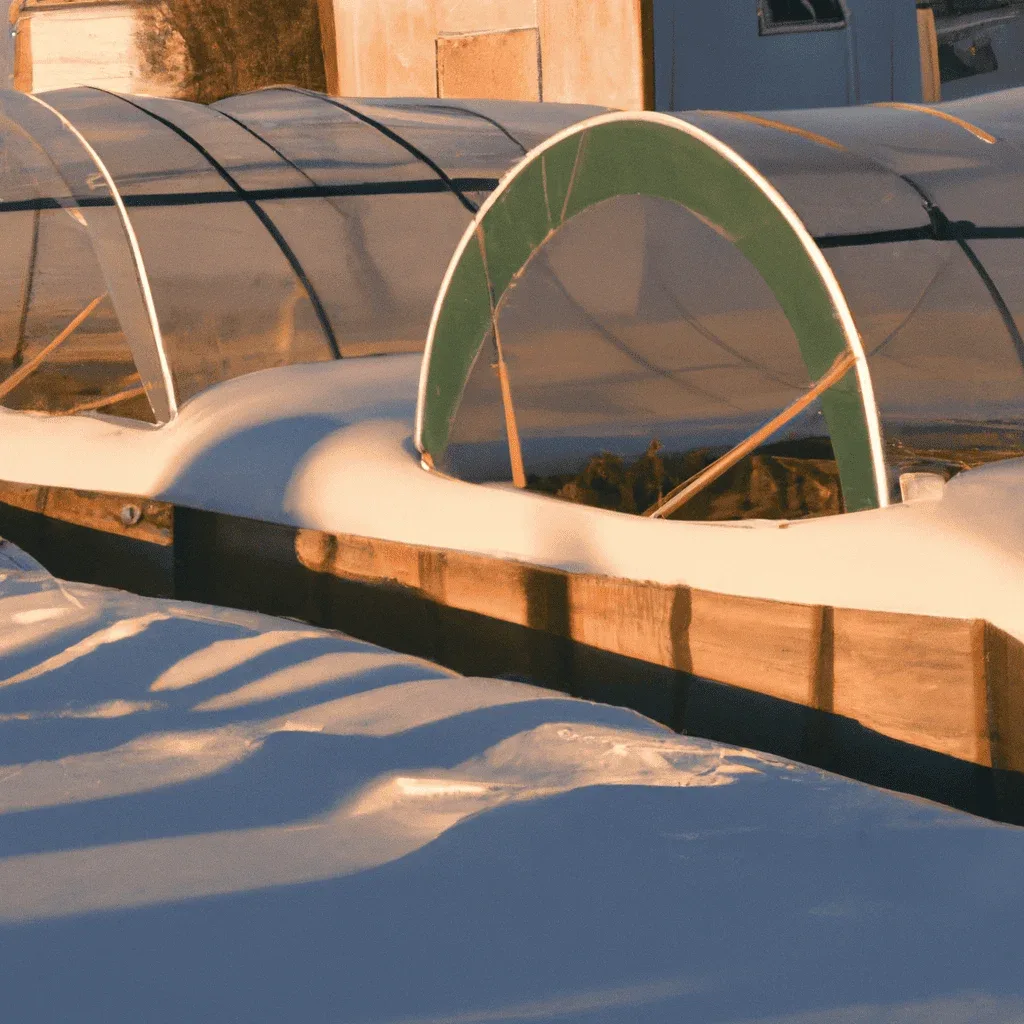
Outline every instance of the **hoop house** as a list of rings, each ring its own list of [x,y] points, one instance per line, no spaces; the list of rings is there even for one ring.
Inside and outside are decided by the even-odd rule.
[[[416,439],[427,462],[469,480],[514,480],[544,489],[553,478],[565,496],[604,470],[595,461],[707,449],[712,457],[749,437],[787,408],[801,408],[747,451],[768,451],[765,442],[821,441],[835,465],[847,511],[886,505],[907,469],[929,468],[948,475],[966,466],[1024,452],[1024,348],[1021,343],[1021,155],[1004,116],[1015,96],[930,108],[892,106],[765,116],[718,113],[604,115],[568,129],[527,156],[492,195],[463,236],[435,308],[421,380]],[[817,393],[813,388],[843,351],[849,354],[850,371]],[[990,117],[1005,139],[981,126]],[[800,405],[809,388],[817,401]]]

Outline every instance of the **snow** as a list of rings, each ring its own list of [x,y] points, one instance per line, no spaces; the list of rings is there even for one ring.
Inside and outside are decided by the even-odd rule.
[[[419,356],[388,356],[261,371],[218,385],[187,403],[176,421],[159,429],[102,416],[46,417],[0,409],[0,423],[6,442],[0,450],[0,480],[147,496],[203,509],[306,528],[472,552],[574,571],[696,587],[719,593],[800,603],[971,619],[983,618],[1024,641],[1024,460],[1010,460],[960,474],[933,500],[808,521],[713,524],[652,520],[576,505],[498,485],[470,484],[422,470],[411,439]]]
[[[0,554],[0,980],[8,1019],[40,1021],[315,1021],[411,1024],[541,1021],[600,1022],[1023,1022],[1024,831],[891,794],[763,754],[675,734],[629,711],[579,701],[512,681],[464,678],[437,666],[295,622],[59,582],[6,548]]]

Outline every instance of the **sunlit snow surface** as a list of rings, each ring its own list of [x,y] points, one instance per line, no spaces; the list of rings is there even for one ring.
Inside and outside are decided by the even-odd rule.
[[[0,548],[0,985],[5,1021],[312,1021],[422,1024],[531,1021],[1024,1022],[1024,833],[747,751],[673,734],[631,712],[585,703],[512,682],[462,678],[430,664],[289,621],[61,583]]]

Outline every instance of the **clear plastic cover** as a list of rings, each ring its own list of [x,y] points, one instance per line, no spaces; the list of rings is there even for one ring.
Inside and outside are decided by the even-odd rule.
[[[169,420],[178,404],[220,381],[266,367],[344,357],[422,350],[432,307],[449,259],[477,204],[525,151],[513,134],[521,130],[530,146],[581,112],[567,107],[555,118],[531,105],[499,104],[510,125],[459,104],[342,103],[299,90],[281,87],[226,100],[213,106],[85,89],[60,90],[45,97],[58,114],[19,94],[8,94],[9,115],[46,155],[58,180],[66,184],[61,201],[88,218],[90,244],[159,421]],[[11,207],[9,289],[19,293],[26,240],[37,231],[33,217]],[[43,247],[64,252],[81,268],[73,240],[58,241],[55,231],[72,227],[45,210],[37,217]],[[126,223],[138,241],[137,254],[124,238]],[[123,215],[113,200],[115,190],[125,206]],[[108,188],[99,160],[115,186]]]
[[[161,381],[141,378],[120,311],[144,315],[131,256],[107,193],[88,154],[52,114],[21,95],[2,94],[0,120],[3,144],[0,154],[0,219],[4,240],[4,258],[0,263],[0,405],[52,414],[91,410],[146,420],[154,419],[150,396],[161,393]]]
[[[216,108],[245,125],[293,167],[305,186],[321,197],[305,201],[281,201],[271,212],[294,246],[308,274],[322,296],[342,356],[418,351],[423,347],[432,304],[450,256],[469,221],[470,213],[432,169],[400,144],[323,97],[282,88],[221,101]]]
[[[93,143],[107,165],[125,201],[145,259],[179,404],[218,381],[270,366],[332,358],[331,350],[309,308],[296,273],[248,198],[219,172],[216,151],[193,143],[195,124],[176,132],[173,128],[186,112],[199,120],[223,120],[223,149],[229,149],[240,129],[203,107],[164,101],[119,98],[94,90],[73,90],[56,95],[52,100]],[[279,184],[279,160],[271,154],[259,176],[272,189]]]
[[[596,481],[640,479],[688,453],[689,468],[701,468],[695,452],[723,452],[786,407],[811,384],[786,319],[765,284],[729,241],[685,211],[660,200],[625,195],[579,215],[539,248],[499,308],[498,331],[512,402],[501,400],[496,339],[490,333],[473,368],[454,422],[445,467],[475,481],[511,478],[510,433],[518,433],[529,484],[578,500],[607,504]],[[680,114],[734,148],[782,194],[817,240],[843,291],[863,342],[882,425],[894,496],[899,472],[925,467],[949,474],[992,459],[1024,454],[1024,150],[988,132],[1011,124],[1004,101],[974,101],[977,124],[953,111],[883,108],[758,115]],[[819,484],[830,452],[826,425],[816,404],[748,457],[730,507],[704,503],[703,518],[732,518],[776,514],[816,514],[813,503],[780,497],[776,506],[754,499],[756,468],[779,458],[803,458]],[[831,496],[819,509],[839,509]]]
[[[498,311],[498,330],[527,477],[533,488],[571,499],[637,513],[802,396],[811,383],[793,330],[768,286],[732,243],[678,204],[650,197],[624,196],[595,206],[567,223],[532,259]],[[747,518],[839,511],[841,499],[824,420],[816,404],[758,450],[705,498],[682,509],[679,518]],[[477,357],[453,427],[445,468],[464,479],[505,481],[512,476],[493,332]],[[794,494],[788,461],[810,459],[825,488],[818,497]]]
[[[894,191],[911,188],[928,227],[919,229],[920,218],[902,211],[890,226],[822,240],[864,339],[894,472],[919,464],[943,466],[947,473],[994,458],[1024,456],[1024,188],[1024,153],[1020,146],[1019,112],[1024,90],[931,108],[882,107],[832,111],[802,111],[776,115],[788,124],[824,134],[844,147],[842,160],[867,161],[890,176]],[[791,182],[778,184],[799,209],[803,200]],[[837,207],[845,204],[846,188],[832,200]],[[884,192],[875,199],[880,210],[887,205]]]
[[[209,106],[74,88],[42,97],[56,112],[24,95],[5,93],[0,104],[3,264],[0,270],[0,358],[7,377],[30,364],[2,396],[9,407],[58,412],[87,409],[166,421],[179,403],[215,383],[265,366],[422,349],[439,286],[476,203],[531,149],[554,132],[596,112],[593,108],[474,101],[344,100],[278,87]],[[692,114],[685,117],[735,149],[777,188],[814,235],[838,279],[864,341],[892,468],[935,459],[956,468],[1024,451],[1024,141],[1014,114],[1023,93],[954,103],[933,112],[886,107],[760,115]],[[626,195],[581,214],[539,248],[499,310],[499,333],[527,470],[536,479],[581,474],[604,454],[637,466],[656,446],[663,464],[731,446],[799,396],[811,384],[789,324],[766,285],[727,239],[678,205]],[[489,337],[472,372],[452,434],[448,468],[474,480],[508,478],[507,411],[495,371],[497,341]],[[759,453],[794,444],[810,459],[828,460],[828,440],[820,410],[814,405]],[[73,323],[74,329],[35,365],[35,359]]]

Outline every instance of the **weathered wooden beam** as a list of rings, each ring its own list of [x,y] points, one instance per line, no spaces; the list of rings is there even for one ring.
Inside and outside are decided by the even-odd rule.
[[[643,110],[656,110],[654,48],[654,0],[635,0],[637,7],[637,19],[640,26],[640,34],[643,86]]]
[[[986,622],[984,629],[984,654],[987,683],[987,707],[992,766],[1000,770],[1024,773],[1024,643]]]
[[[466,553],[300,530],[295,543],[298,560],[308,569],[342,579],[395,584],[445,606],[524,626],[618,655],[677,670],[853,720],[885,736],[975,764],[1024,771],[1024,645],[981,621],[804,605],[727,595],[683,587],[576,573]]]
[[[917,25],[918,29],[922,92],[922,103],[936,103],[941,101],[941,82],[935,14],[931,8],[917,7]]]
[[[341,95],[340,90],[340,81],[339,58],[337,42],[337,25],[335,15],[335,0],[317,0],[321,40],[321,46],[324,62],[326,85],[328,95],[337,97]]]
[[[834,713],[852,718],[883,735],[978,764],[991,766],[986,713],[983,624],[978,621],[836,608],[834,614]]]
[[[0,502],[9,506],[38,514],[47,518],[168,548],[173,542],[173,508],[170,504],[139,497],[4,482],[0,482]]]
[[[475,623],[503,623],[538,641],[541,660],[570,691],[587,670],[585,652],[600,652],[659,673],[682,673],[799,708],[859,724],[870,733],[966,763],[1024,778],[1024,643],[985,621],[806,605],[715,593],[695,588],[580,573],[477,554],[363,537],[304,530],[181,509],[197,522],[175,539],[177,517],[170,505],[132,497],[17,484],[0,484],[0,503],[38,517],[146,543],[138,547],[152,552],[174,545],[174,562],[192,566],[193,587],[177,595],[298,617],[358,633],[365,614],[350,603],[361,593],[379,613],[402,621],[367,626],[371,631],[387,625],[385,642],[418,629],[435,659],[444,660],[446,618],[470,617]],[[341,605],[316,583],[317,577],[343,588]],[[46,565],[49,552],[29,550]]]
[[[33,20],[22,12],[24,0],[11,0],[9,8],[9,22],[11,30],[15,33],[14,48],[13,89],[29,93],[33,90],[33,55],[31,25]]]

